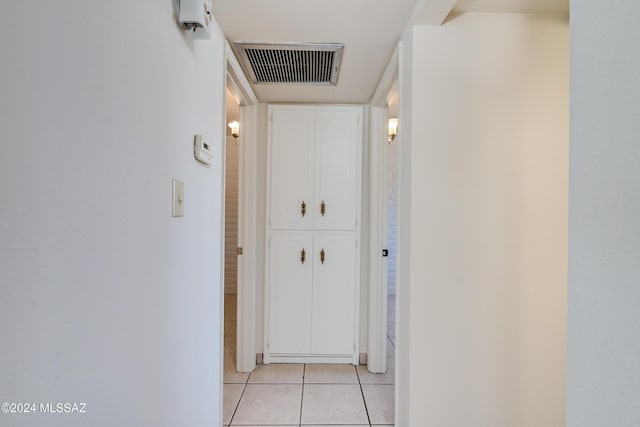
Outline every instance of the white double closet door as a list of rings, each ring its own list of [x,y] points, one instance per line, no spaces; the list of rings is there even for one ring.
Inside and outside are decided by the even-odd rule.
[[[354,279],[356,275],[356,241],[353,235],[344,233],[320,232],[311,233],[286,231],[271,233],[271,252],[278,256],[272,256],[270,280],[271,287],[270,297],[272,302],[270,321],[270,354],[342,356],[350,356],[354,350],[355,294]]]
[[[359,182],[358,157],[361,152],[361,122],[361,109],[351,109],[340,108],[315,111],[306,108],[278,106],[271,111],[270,170],[270,208],[269,217],[271,230],[356,230],[358,213],[357,205],[359,201],[358,192]]]
[[[267,263],[265,295],[265,362],[357,362],[358,352],[356,339],[358,335],[360,206],[361,200],[362,107],[346,106],[317,106],[273,105],[269,107],[268,202],[267,249]]]

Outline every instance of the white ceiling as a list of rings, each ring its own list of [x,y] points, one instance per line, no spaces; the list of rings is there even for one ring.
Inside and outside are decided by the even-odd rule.
[[[365,103],[369,102],[401,35],[416,0],[216,0],[213,4],[214,15],[230,43],[235,41],[276,42],[337,42],[345,44],[338,86],[262,85],[254,85],[254,91],[260,100],[266,102],[306,102]]]
[[[457,0],[455,7],[456,10],[462,12],[483,12],[506,13],[550,14],[553,15],[569,15],[569,0]]]
[[[355,0],[217,0],[213,2],[213,14],[231,45],[235,41],[268,42],[309,42],[324,43],[337,42],[345,44],[338,86],[274,85],[253,85],[256,95],[262,102],[368,103],[372,96],[414,8],[418,10],[414,17],[426,12],[439,15],[431,10],[448,10],[453,4],[458,12],[494,12],[568,14],[570,0],[458,0]],[[436,21],[444,17],[436,16]]]

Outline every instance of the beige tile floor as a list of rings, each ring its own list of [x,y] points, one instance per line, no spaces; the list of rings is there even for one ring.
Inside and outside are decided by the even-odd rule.
[[[259,365],[253,373],[238,373],[235,369],[235,326],[236,300],[235,295],[225,295],[224,410],[223,418],[224,426],[281,427],[301,426],[310,427],[347,427],[370,426],[375,427],[392,426],[394,421],[394,354],[395,348],[394,325],[395,296],[390,296],[389,313],[388,372],[384,374],[370,374],[364,366],[325,364],[281,364]]]

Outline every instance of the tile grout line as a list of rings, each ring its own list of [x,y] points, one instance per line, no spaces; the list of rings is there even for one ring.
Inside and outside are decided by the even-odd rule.
[[[358,382],[348,382],[350,383],[342,382],[338,383],[334,382],[308,382],[307,385],[330,386],[343,386],[358,385]],[[300,382],[266,382],[262,383],[254,382],[249,385],[261,385],[259,386],[266,385],[296,385],[303,384]],[[246,384],[242,383],[236,382],[238,383],[224,383],[227,384]],[[370,384],[365,384],[368,385]]]
[[[229,422],[229,426],[231,426],[234,418],[236,414],[237,410],[246,390],[248,383],[249,379],[251,376],[253,372],[250,372],[245,381],[243,385],[243,389],[239,400],[235,407],[232,415]],[[237,368],[236,371],[237,373]]]
[[[229,424],[227,425],[231,426],[234,418],[238,409],[240,403],[243,397],[246,390],[247,385],[246,382],[243,386],[243,389],[240,397],[238,400],[237,404],[236,404],[232,415],[229,421]]]
[[[225,357],[230,357],[234,358],[237,356],[235,354],[229,355],[226,354],[224,342],[229,335],[230,331],[236,326],[237,322],[237,312],[231,313],[230,309],[228,313],[225,309],[226,303],[228,303],[231,298],[226,298],[226,293],[223,305],[223,313],[224,311],[223,320],[223,362]],[[248,381],[252,373],[249,373],[244,383],[224,383],[224,370],[223,368],[223,397],[224,395],[224,384],[243,384],[243,389],[241,394],[230,418],[228,426],[231,426],[234,418],[238,409],[240,403],[243,397],[247,387]],[[233,322],[230,328],[226,331],[225,322]],[[237,370],[234,361],[234,370],[238,372]],[[224,425],[224,419],[223,422]]]
[[[368,423],[370,427],[372,426],[371,422],[371,418],[370,418],[366,401],[364,394],[357,367],[354,364],[354,368],[356,372],[356,375],[358,379],[358,383],[361,393],[363,400],[364,405],[366,414],[367,415]]]
[[[303,368],[302,387],[301,395],[300,402],[301,400],[299,422],[298,426],[302,426],[302,415],[304,399],[304,392],[306,373],[306,364],[303,364]]]

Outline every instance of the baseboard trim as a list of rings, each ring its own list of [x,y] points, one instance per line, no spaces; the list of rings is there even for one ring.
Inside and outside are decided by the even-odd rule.
[[[362,365],[366,365],[367,363],[367,353],[360,353],[359,356],[359,364]],[[256,364],[263,364],[263,353],[256,353]]]

